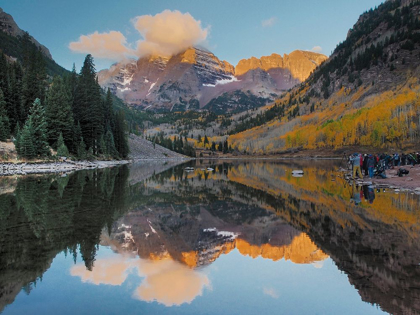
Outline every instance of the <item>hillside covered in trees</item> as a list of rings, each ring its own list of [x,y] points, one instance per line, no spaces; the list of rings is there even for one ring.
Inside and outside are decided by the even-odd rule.
[[[266,108],[264,112],[245,121],[236,134],[229,136],[229,142],[233,148],[241,152],[264,154],[274,154],[296,149],[336,149],[348,146],[359,146],[407,149],[416,147],[420,134],[420,22],[420,1],[408,0],[394,0],[385,2],[378,7],[362,14],[358,21],[348,33],[346,40],[338,45],[330,58],[314,71],[308,80],[286,93],[271,106]]]
[[[61,76],[57,75],[52,78],[48,75],[45,60],[38,49],[33,45],[26,45],[22,51],[22,61],[10,61],[3,52],[0,58],[0,140],[5,141],[10,138],[14,139],[17,152],[20,157],[29,159],[46,157],[52,154],[50,148],[56,149],[59,156],[74,156],[80,159],[99,157],[108,158],[125,158],[128,154],[128,147],[126,137],[124,116],[123,111],[114,111],[113,98],[109,91],[105,96],[98,83],[92,55],[87,55],[79,74],[75,69],[70,73],[65,73]]]

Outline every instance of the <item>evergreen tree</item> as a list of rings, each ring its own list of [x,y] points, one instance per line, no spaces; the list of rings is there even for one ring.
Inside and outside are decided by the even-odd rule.
[[[26,33],[22,38],[24,54],[23,66],[25,71],[22,80],[22,91],[20,121],[24,122],[28,114],[32,104],[36,98],[43,99],[45,98],[45,92],[47,84],[46,78],[47,80],[44,58],[41,51],[37,50],[31,43],[30,36]]]
[[[10,128],[9,119],[7,115],[6,104],[2,90],[0,88],[0,141],[6,141],[10,134]]]
[[[204,145],[209,144],[209,141],[206,135],[205,136],[204,141]]]
[[[105,136],[106,154],[107,154],[115,158],[117,158],[119,154],[118,153],[115,147],[114,138],[112,132],[109,130],[108,130]]]
[[[115,147],[120,157],[125,158],[128,156],[129,150],[126,133],[125,130],[125,121],[124,114],[120,109],[120,111],[116,113],[115,118],[114,130],[112,130],[113,135],[114,139]]]
[[[71,105],[71,97],[66,87],[62,78],[57,76],[52,80],[52,85],[48,93],[47,98],[46,115],[48,126],[48,135],[49,143],[53,145],[56,149],[58,146],[57,141],[61,133],[65,143],[68,145],[73,141],[73,115]]]
[[[15,141],[14,142],[16,151],[19,156],[20,154],[20,147],[21,131],[20,127],[19,122],[17,122],[14,133],[15,137]]]
[[[80,160],[85,160],[87,155],[85,142],[84,141],[82,136],[81,139],[79,143],[77,151],[77,155]]]
[[[19,137],[19,155],[24,158],[31,159],[35,157],[36,157],[36,152],[33,141],[33,135],[34,133],[32,124],[31,119],[28,119],[28,122],[23,129],[20,136]]]
[[[34,102],[30,110],[28,119],[24,126],[28,130],[27,125],[31,125],[30,131],[32,132],[32,137],[33,145],[35,152],[35,154],[41,156],[45,156],[49,154],[49,148],[47,140],[47,124],[45,116],[45,111],[42,105],[40,100],[37,98]]]
[[[57,143],[57,156],[63,157],[67,157],[69,156],[69,152],[68,149],[65,144],[64,139],[64,138],[61,132],[60,132]]]
[[[93,58],[90,54],[86,56],[79,76],[75,92],[73,104],[74,118],[80,122],[83,137],[88,147],[92,148],[94,154],[98,154],[98,144],[100,136],[103,132],[104,120],[103,105],[101,95],[100,93],[101,89],[97,81],[95,68],[94,65]]]

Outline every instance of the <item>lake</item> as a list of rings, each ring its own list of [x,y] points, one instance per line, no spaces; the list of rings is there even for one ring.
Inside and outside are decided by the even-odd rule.
[[[178,165],[174,162],[142,162],[109,169],[76,172],[69,175],[47,175],[0,178],[0,314],[307,314],[420,314],[420,195],[351,185],[336,176],[340,161],[198,160]],[[293,176],[292,170],[304,170],[303,176]]]

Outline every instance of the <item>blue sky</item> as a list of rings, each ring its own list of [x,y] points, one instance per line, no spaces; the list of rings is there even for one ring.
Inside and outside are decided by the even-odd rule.
[[[74,0],[70,1],[50,0],[0,0],[0,7],[13,16],[18,25],[32,35],[40,42],[49,48],[56,62],[70,70],[74,61],[80,69],[85,54],[75,53],[69,49],[69,43],[78,40],[81,35],[114,31],[119,31],[124,35],[128,43],[133,45],[142,38],[131,22],[137,16],[158,14],[166,9],[190,13],[194,19],[201,21],[201,27],[209,29],[207,38],[208,48],[218,57],[235,65],[241,59],[253,56],[259,57],[273,53],[285,54],[297,49],[309,50],[318,46],[322,48],[322,53],[329,55],[338,43],[345,39],[348,29],[352,27],[361,13],[380,4],[382,0],[354,0],[350,1],[312,0],[263,0],[259,1],[221,0],[204,1],[192,0],[126,0],[122,1],[108,0]],[[96,58],[95,62],[98,70],[109,66],[114,61]]]

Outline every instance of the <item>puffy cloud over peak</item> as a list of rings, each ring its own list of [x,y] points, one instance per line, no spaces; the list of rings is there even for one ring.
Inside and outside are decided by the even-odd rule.
[[[176,11],[166,10],[154,16],[145,15],[134,18],[135,27],[144,39],[138,42],[137,53],[139,56],[150,55],[157,55],[170,56],[180,52],[190,47],[203,43],[208,36],[209,28],[202,28],[201,21],[195,19],[188,13],[183,13]]]
[[[322,51],[322,47],[320,46],[314,46],[311,50],[312,52],[321,53]]]
[[[72,51],[80,53],[90,53],[96,58],[111,59],[109,60],[119,61],[131,56],[136,56],[140,57],[150,55],[170,56],[178,53],[188,48],[196,45],[205,44],[209,31],[209,27],[203,28],[200,21],[195,19],[188,13],[182,13],[178,11],[165,10],[155,15],[146,15],[138,16],[132,20],[136,29],[139,33],[141,37],[137,43],[137,50],[131,49],[125,36],[120,31],[113,31],[101,33],[97,31],[88,35],[81,35],[78,41],[70,42],[69,47]]]
[[[130,49],[127,45],[127,41],[125,37],[121,32],[115,31],[111,31],[108,33],[98,33],[97,31],[92,34],[86,35],[81,35],[78,41],[69,43],[69,47],[72,51],[80,53],[92,54],[94,57],[99,58],[114,60],[119,60],[123,59],[128,56],[134,55],[134,50]]]

